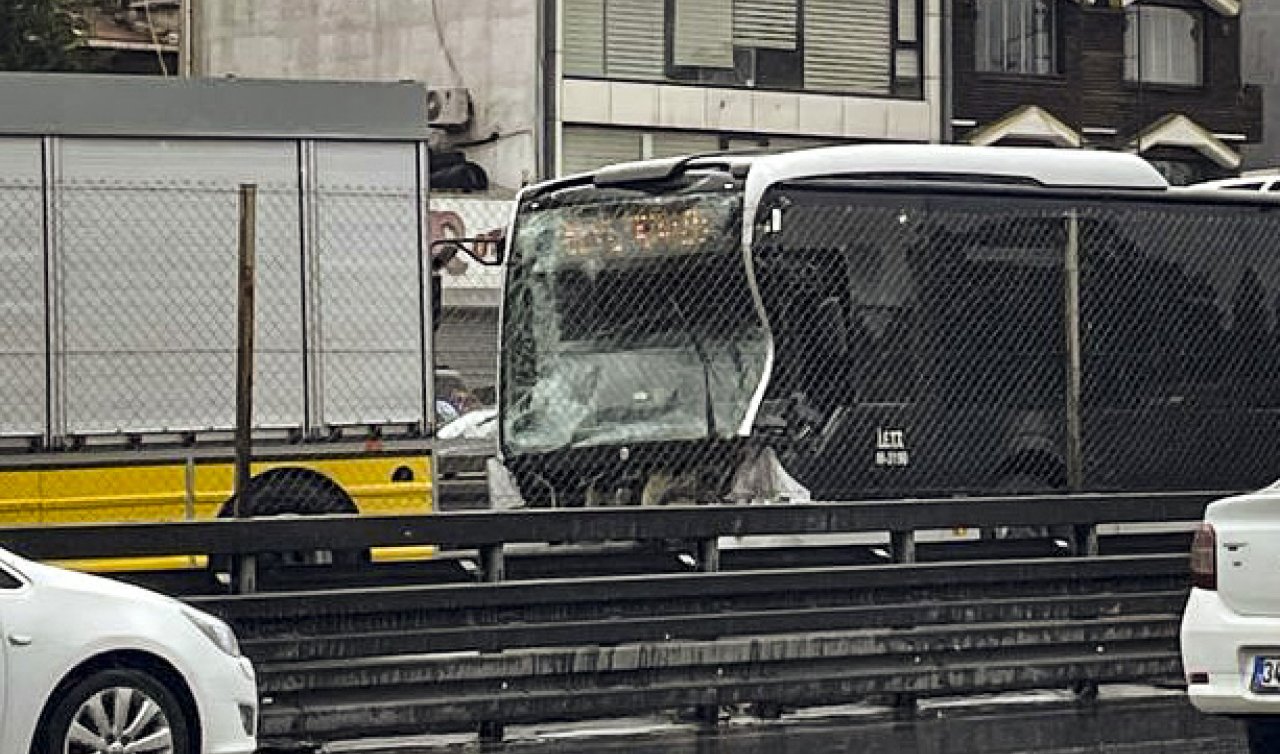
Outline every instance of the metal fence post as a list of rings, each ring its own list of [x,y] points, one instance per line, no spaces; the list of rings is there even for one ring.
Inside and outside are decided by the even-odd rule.
[[[720,570],[720,551],[717,537],[697,540],[695,544],[696,552],[697,567],[700,572],[716,572]]]
[[[1068,490],[1079,493],[1084,488],[1084,470],[1081,408],[1082,396],[1082,363],[1080,289],[1080,234],[1078,213],[1073,209],[1066,217],[1067,234],[1064,258],[1064,320],[1066,355],[1066,464]],[[1096,527],[1090,524],[1071,526],[1071,543],[1073,554],[1079,556],[1097,555],[1098,549]],[[1096,698],[1098,686],[1096,682],[1084,680],[1072,685],[1077,698],[1085,701]]]
[[[1077,524],[1072,526],[1072,553],[1077,556],[1086,557],[1097,556],[1099,552],[1099,542],[1096,524]]]
[[[418,227],[417,235],[421,304],[421,349],[423,417],[423,434],[431,439],[429,458],[430,505],[432,510],[439,510],[441,490],[440,455],[437,451],[436,433],[439,428],[436,407],[435,373],[436,357],[436,331],[439,325],[434,314],[440,303],[436,301],[435,278],[436,271],[430,245],[435,239],[431,234],[431,223],[426,209],[430,206],[429,151],[426,144],[419,142],[415,152],[418,186],[415,199]]]
[[[479,548],[481,576],[485,583],[497,583],[505,580],[505,558],[503,542],[483,546]],[[483,744],[497,744],[503,740],[505,733],[505,725],[500,722],[483,720],[478,723],[477,730],[478,739]],[[483,650],[481,654],[498,654],[501,650]]]
[[[239,191],[239,222],[238,257],[236,394],[235,462],[234,483],[234,517],[238,519],[245,517],[250,509],[247,498],[251,476],[255,315],[256,217],[257,187],[252,184],[241,184]],[[256,555],[246,554],[234,558],[235,572],[233,582],[237,593],[250,593],[256,590]]]
[[[718,536],[706,537],[695,541],[695,549],[698,571],[702,573],[712,573],[720,571],[720,553]],[[719,721],[720,705],[716,703],[696,705],[694,712],[695,719],[703,728],[714,729],[718,727]]]
[[[890,549],[893,562],[902,564],[913,563],[917,561],[916,542],[913,530],[890,531]],[[896,716],[906,718],[913,716],[917,710],[917,696],[909,693],[897,693],[892,696],[892,704]]]
[[[1064,258],[1064,324],[1066,343],[1066,457],[1068,490],[1078,493],[1083,487],[1084,480],[1081,412],[1082,372],[1080,304],[1080,273],[1079,260],[1080,244],[1078,215],[1073,211],[1067,216],[1066,225],[1067,237]]]
[[[894,563],[916,563],[916,542],[913,531],[892,531],[890,535],[890,545],[891,555]]]
[[[496,583],[505,580],[505,556],[502,542],[497,544],[487,545],[480,548],[480,563],[483,581],[487,583]]]
[[[184,467],[184,520],[194,520],[196,516],[196,464],[193,456],[187,455]]]

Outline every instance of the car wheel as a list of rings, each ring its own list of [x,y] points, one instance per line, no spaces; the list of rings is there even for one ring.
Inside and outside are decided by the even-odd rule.
[[[1250,754],[1280,754],[1280,719],[1272,718],[1249,718],[1245,722],[1248,745]]]
[[[195,754],[190,747],[189,724],[176,695],[166,685],[144,672],[131,669],[111,669],[97,672],[71,686],[57,700],[40,739],[43,743],[43,754]]]

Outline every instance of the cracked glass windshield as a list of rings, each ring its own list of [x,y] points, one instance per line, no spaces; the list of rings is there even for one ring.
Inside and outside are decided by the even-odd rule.
[[[505,332],[508,352],[504,377],[504,445],[510,454],[616,443],[727,438],[737,435],[763,372],[767,339],[755,309],[740,249],[741,195],[727,175],[711,174],[653,188],[573,186],[526,201],[518,217],[509,270]]]

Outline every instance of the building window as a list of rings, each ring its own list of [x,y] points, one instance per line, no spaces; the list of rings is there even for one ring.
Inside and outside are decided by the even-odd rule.
[[[922,46],[921,21],[919,13],[919,4],[914,0],[896,0],[897,10],[894,58],[894,95],[905,97],[916,96],[921,90],[923,72],[921,68]]]
[[[566,125],[563,130],[561,175],[590,171],[606,165],[642,159],[658,158],[727,150],[786,151],[844,143],[839,140],[764,135],[750,136],[701,131],[650,130],[572,125]]]
[[[978,71],[1032,75],[1050,75],[1058,72],[1057,59],[1055,0],[977,0],[975,33],[976,67]]]
[[[1126,13],[1125,42],[1125,77],[1127,81],[1188,86],[1199,86],[1202,81],[1202,20],[1198,13],[1178,8],[1142,5],[1129,7]]]
[[[920,0],[563,0],[564,76],[784,90],[797,90],[908,97],[922,97],[921,23]]]

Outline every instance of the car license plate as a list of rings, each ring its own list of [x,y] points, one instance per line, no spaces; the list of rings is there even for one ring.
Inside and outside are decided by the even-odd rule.
[[[1280,656],[1258,656],[1254,659],[1251,683],[1251,690],[1257,693],[1280,693]]]

